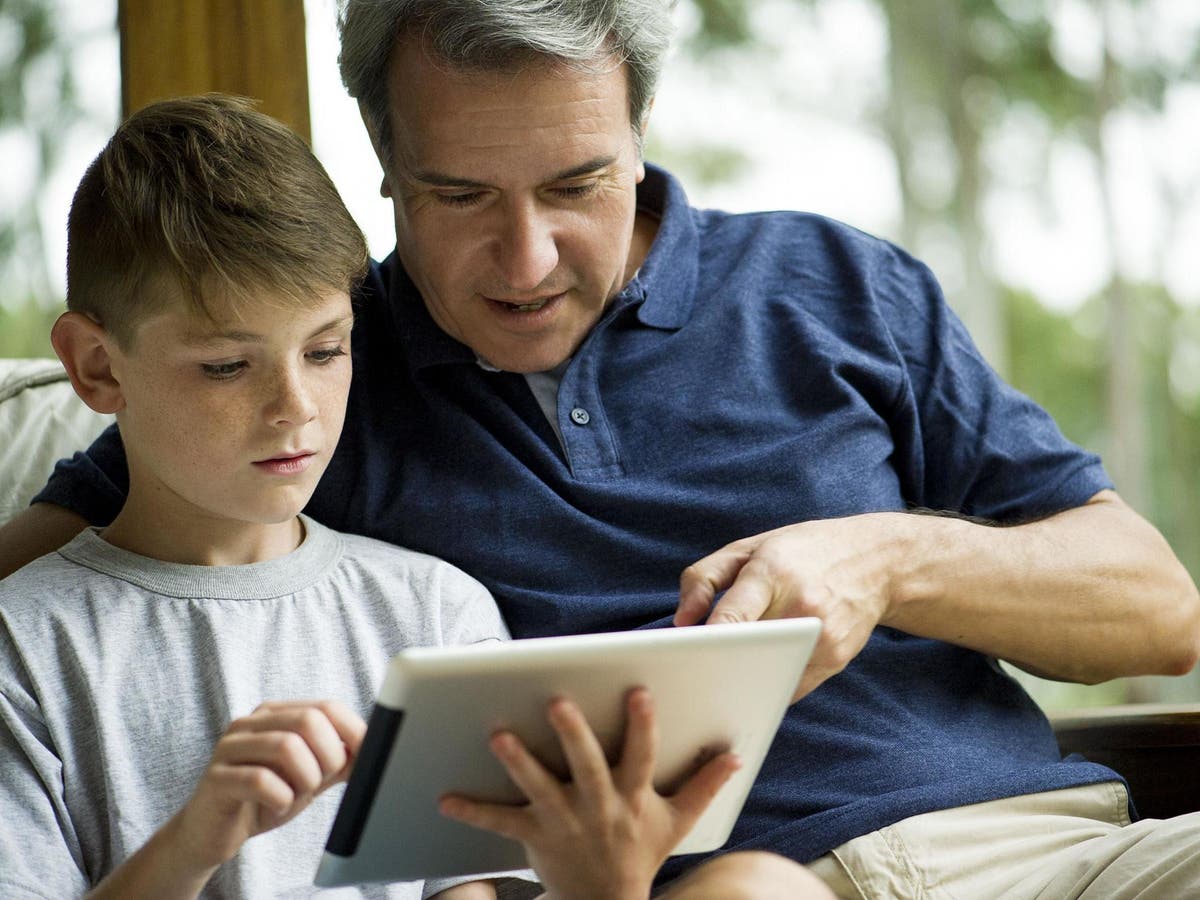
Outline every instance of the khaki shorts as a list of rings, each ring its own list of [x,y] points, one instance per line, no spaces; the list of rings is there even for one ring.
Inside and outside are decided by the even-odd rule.
[[[957,900],[1033,900],[1150,898],[1168,900],[1200,896],[1200,812],[1165,820],[1145,820],[1129,824],[1126,789],[1119,781],[999,800],[915,816],[842,845],[808,866],[842,898]]]

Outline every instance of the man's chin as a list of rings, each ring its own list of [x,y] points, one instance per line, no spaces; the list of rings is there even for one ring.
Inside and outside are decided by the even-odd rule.
[[[570,358],[569,352],[559,354],[545,354],[536,356],[524,355],[501,356],[501,362],[493,362],[485,357],[480,356],[480,361],[485,367],[515,374],[525,375],[549,371],[559,366]]]
[[[478,359],[484,367],[517,374],[528,374],[549,371],[559,366],[571,358],[577,346],[575,342],[556,338],[540,341],[493,343],[485,348],[475,350]]]

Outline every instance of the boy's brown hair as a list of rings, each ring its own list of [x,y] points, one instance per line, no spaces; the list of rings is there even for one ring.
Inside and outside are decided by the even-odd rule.
[[[218,296],[232,304],[266,297],[309,307],[336,291],[349,290],[366,271],[368,256],[365,240],[323,167],[300,137],[241,98],[211,94],[159,102],[140,110],[123,123],[86,172],[74,196],[68,222],[67,306],[100,322],[125,350],[130,347],[139,322],[171,303],[183,301],[206,316],[207,301]]]

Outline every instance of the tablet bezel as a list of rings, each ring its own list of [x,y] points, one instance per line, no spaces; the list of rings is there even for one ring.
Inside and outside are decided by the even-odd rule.
[[[743,764],[673,854],[713,851],[726,841],[808,661],[820,631],[820,620],[809,618],[530,639],[452,647],[430,647],[406,649],[391,661],[314,882],[320,886],[477,874],[525,868],[524,850],[519,843],[446,819],[436,811],[436,797],[451,791],[505,803],[524,799],[486,748],[488,736],[501,728],[512,729],[554,772],[567,773],[557,741],[545,719],[545,705],[555,696],[569,696],[581,705],[611,761],[618,755],[624,717],[624,697],[633,686],[646,686],[654,696],[661,733],[655,787],[667,793],[710,755],[729,747],[739,754]]]

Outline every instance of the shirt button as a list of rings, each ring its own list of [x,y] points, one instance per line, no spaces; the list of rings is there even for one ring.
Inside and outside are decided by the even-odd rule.
[[[590,415],[585,409],[577,407],[572,410],[570,414],[571,419],[576,425],[585,426],[590,422]]]

